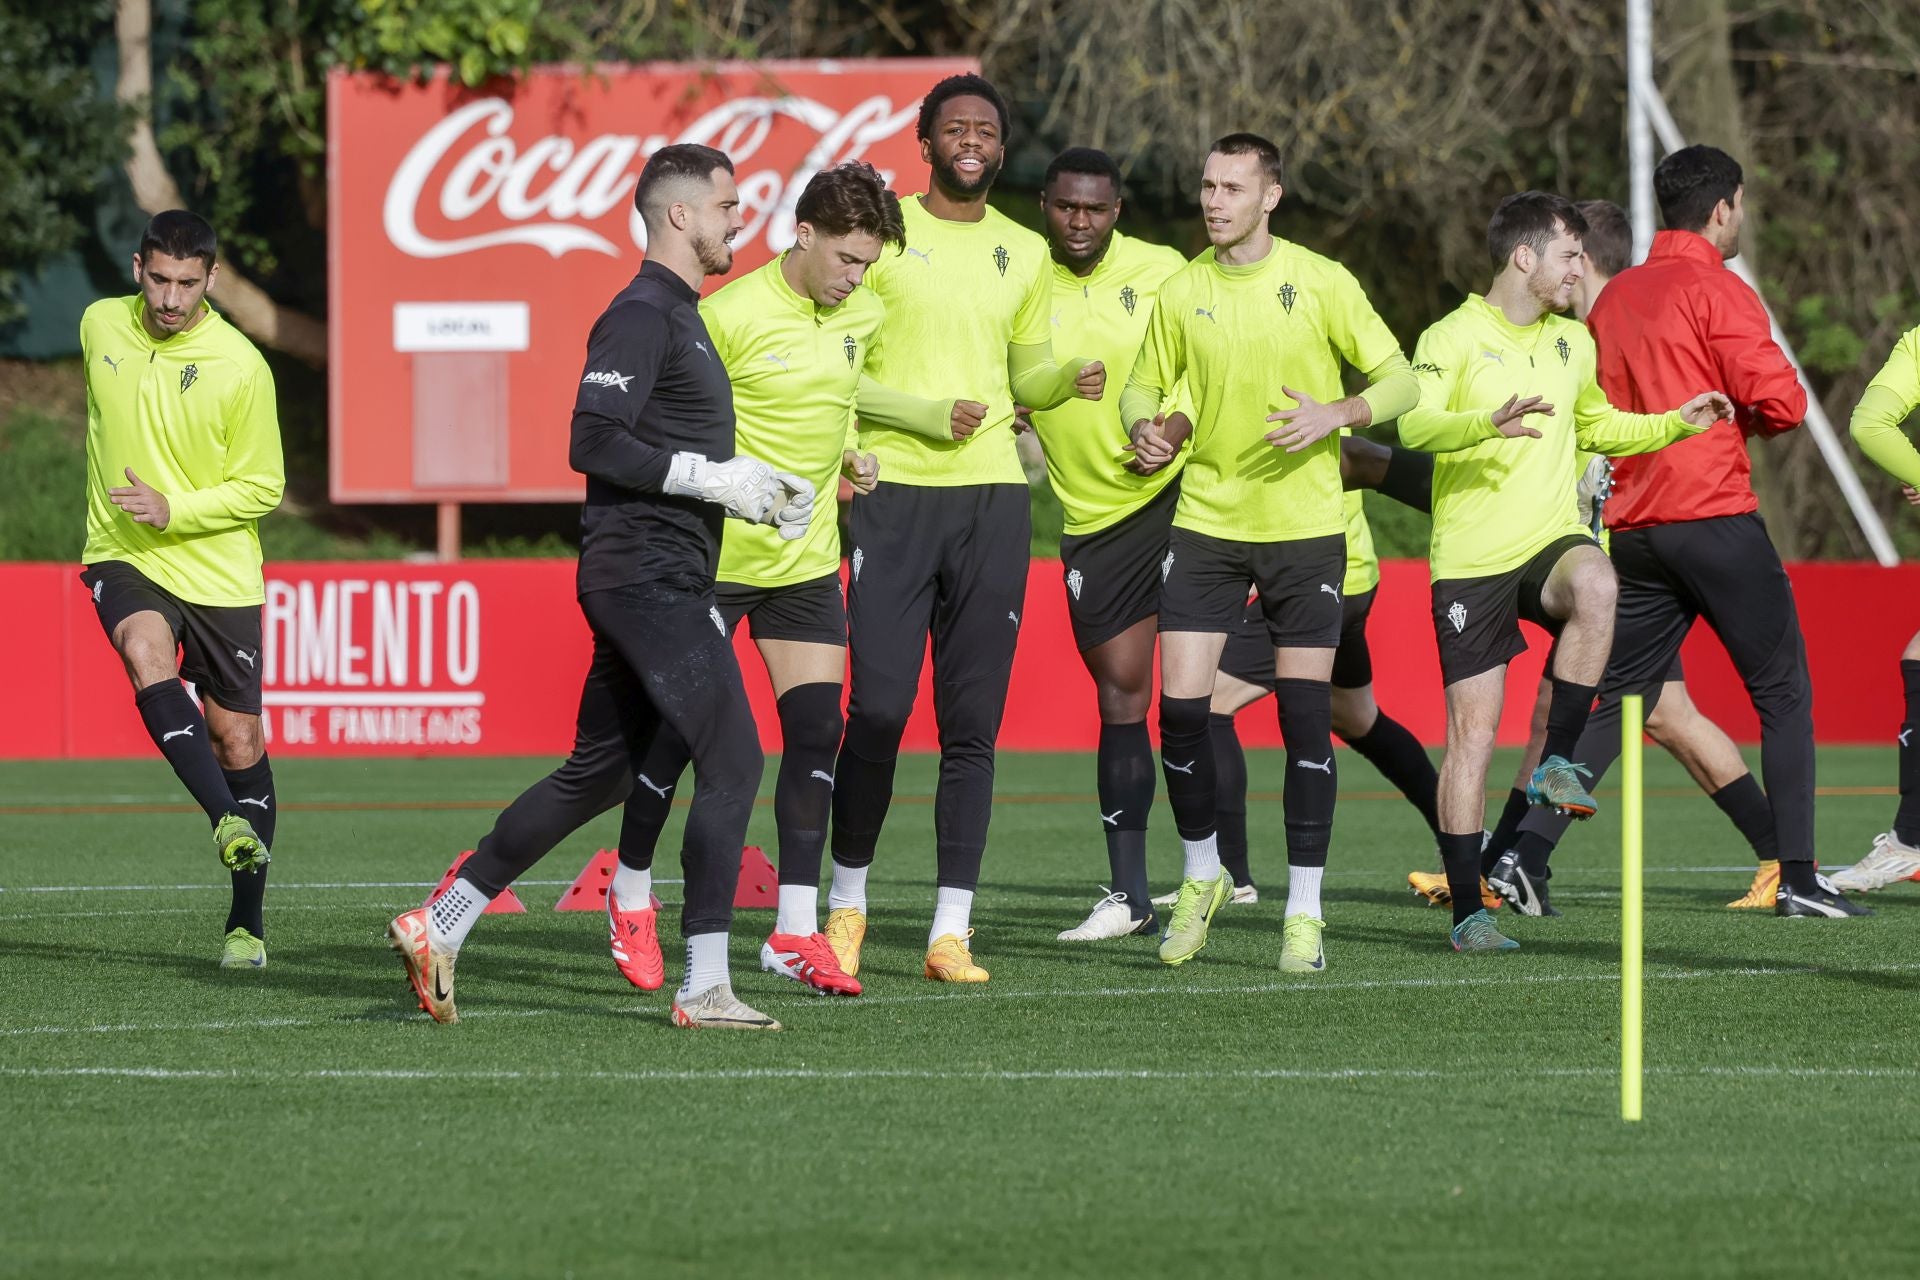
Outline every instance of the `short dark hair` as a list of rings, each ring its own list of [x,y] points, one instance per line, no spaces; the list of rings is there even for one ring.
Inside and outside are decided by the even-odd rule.
[[[1628,215],[1620,206],[1611,201],[1595,199],[1577,203],[1575,208],[1586,224],[1587,229],[1583,236],[1584,249],[1597,270],[1610,277],[1627,269],[1632,263],[1633,237]]]
[[[1654,173],[1655,194],[1667,227],[1675,230],[1698,231],[1704,228],[1721,200],[1731,204],[1743,184],[1743,169],[1730,155],[1712,146],[1694,145],[1676,151],[1660,162]]]
[[[176,259],[199,258],[210,270],[216,260],[218,250],[216,234],[210,224],[201,216],[183,209],[161,211],[152,217],[142,232],[138,252],[144,262],[157,252]]]
[[[1557,194],[1537,191],[1525,191],[1508,196],[1499,203],[1490,221],[1487,243],[1491,261],[1496,268],[1505,267],[1516,247],[1525,244],[1540,253],[1561,229],[1584,238],[1588,225],[1572,202]]]
[[[1280,152],[1276,144],[1264,137],[1248,132],[1234,132],[1217,139],[1209,149],[1209,154],[1217,153],[1230,156],[1249,155],[1257,156],[1269,182],[1274,185],[1284,185],[1284,168]]]
[[[904,224],[898,199],[887,187],[880,173],[869,162],[850,160],[815,173],[794,205],[796,221],[809,223],[829,236],[845,236],[859,231],[875,236],[888,245],[905,246]]]
[[[1112,156],[1102,150],[1088,147],[1070,147],[1055,156],[1045,170],[1042,186],[1043,191],[1050,189],[1056,178],[1064,174],[1081,175],[1106,178],[1111,182],[1116,200],[1124,197],[1124,180],[1119,166]]]
[[[636,185],[633,202],[635,208],[650,225],[662,211],[670,188],[692,180],[708,184],[714,171],[718,169],[733,174],[734,164],[724,152],[701,144],[677,143],[661,147],[649,157]]]
[[[931,137],[934,123],[940,107],[953,98],[967,96],[979,97],[987,101],[995,108],[1003,141],[1008,133],[1009,115],[1005,101],[994,85],[983,77],[972,73],[963,73],[947,77],[934,85],[921,101],[916,129],[916,137],[922,141]]]

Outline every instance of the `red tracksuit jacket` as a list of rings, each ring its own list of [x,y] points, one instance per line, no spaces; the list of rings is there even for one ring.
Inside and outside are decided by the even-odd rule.
[[[1599,383],[1614,406],[1637,413],[1665,412],[1710,389],[1722,391],[1735,402],[1736,419],[1654,453],[1614,461],[1614,489],[1603,511],[1609,529],[1624,530],[1756,511],[1745,438],[1789,431],[1804,419],[1808,401],[1793,369],[1771,337],[1766,313],[1755,291],[1722,263],[1719,250],[1693,231],[1658,231],[1646,262],[1621,273],[1604,287],[1587,319],[1599,351]]]

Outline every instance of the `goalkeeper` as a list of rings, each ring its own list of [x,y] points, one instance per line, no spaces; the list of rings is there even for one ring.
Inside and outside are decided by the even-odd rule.
[[[595,644],[580,700],[574,749],[562,766],[511,803],[444,893],[394,920],[388,930],[423,1008],[441,1023],[457,1021],[452,977],[459,948],[488,902],[567,835],[627,797],[638,755],[664,722],[689,744],[698,782],[686,828],[684,932],[688,967],[672,1008],[676,1025],[776,1030],[779,1023],[737,1001],[731,989],[726,950],[742,845],[764,762],[740,673],[716,606],[715,571],[724,515],[802,535],[811,516],[813,485],[735,451],[735,420],[729,378],[697,308],[699,285],[732,266],[731,242],[744,226],[731,162],[723,153],[697,144],[674,144],[655,152],[643,171],[633,199],[648,229],[649,256],[593,326],[571,426],[570,463],[587,477],[576,591]]]

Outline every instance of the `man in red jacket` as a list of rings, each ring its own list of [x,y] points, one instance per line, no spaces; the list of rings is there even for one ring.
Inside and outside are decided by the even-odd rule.
[[[1746,440],[1785,433],[1802,421],[1808,403],[1795,371],[1772,338],[1767,313],[1755,292],[1723,263],[1737,254],[1743,211],[1743,170],[1730,155],[1709,146],[1692,146],[1667,157],[1655,171],[1655,190],[1667,228],[1657,234],[1645,263],[1617,276],[1596,300],[1588,320],[1599,350],[1599,382],[1616,407],[1639,412],[1673,403],[1684,388],[1720,386],[1736,403],[1736,417],[1662,451],[1618,460],[1605,513],[1619,593],[1614,642],[1596,710],[1574,756],[1602,772],[1620,751],[1619,696],[1639,692],[1653,711],[1666,675],[1695,619],[1703,618],[1719,636],[1748,690],[1762,727],[1762,769],[1778,847],[1778,872],[1764,865],[1755,882],[1777,875],[1776,915],[1838,918],[1868,914],[1820,880],[1814,871],[1814,745],[1807,657],[1789,580],[1757,510]],[[1555,841],[1566,824],[1538,811],[1521,826]]]

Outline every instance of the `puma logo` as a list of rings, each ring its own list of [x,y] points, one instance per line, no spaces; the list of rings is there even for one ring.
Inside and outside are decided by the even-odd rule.
[[[161,740],[163,745],[167,742],[176,737],[183,736],[191,736],[194,731],[194,726],[190,725],[187,727],[167,732],[163,734]]]
[[[930,255],[932,250],[922,250],[911,247],[906,247],[905,252],[910,255],[917,257],[930,265]]]
[[[1314,762],[1307,760],[1296,761],[1296,767],[1319,771],[1331,776],[1332,772],[1331,765],[1331,756],[1327,760],[1320,762]]]
[[[638,781],[661,798],[666,798],[673,787],[674,783],[663,787],[657,785],[643,773],[637,776]]]
[[[1114,811],[1113,815],[1101,814],[1102,822],[1108,826],[1113,826],[1117,827],[1117,819],[1124,814],[1124,809]]]
[[[1320,592],[1331,595],[1338,603],[1340,596],[1338,588],[1330,584],[1324,583],[1320,585]]]
[[[1177,765],[1170,761],[1164,761],[1164,766],[1168,771],[1191,775],[1196,761],[1190,761],[1183,765]]]
[[[811,773],[809,778],[818,779],[824,781],[831,787],[834,783],[834,779],[833,775],[822,770],[815,769]]]
[[[1909,736],[1912,729],[1903,729],[1899,735],[1898,740],[1901,746],[1905,747],[1909,745]]]
[[[254,669],[256,662],[255,656],[241,649],[236,648],[234,656],[238,659],[244,661],[250,669]]]
[[[119,360],[103,354],[101,358],[103,362],[108,364],[112,371],[117,375],[118,369],[124,360],[124,357]]]
[[[772,353],[767,353],[764,358],[770,362],[777,364],[784,371],[791,371],[785,358]]]
[[[1195,316],[1203,316],[1211,322],[1218,324],[1212,309],[1195,307]]]
[[[249,798],[244,797],[236,799],[238,804],[253,805],[265,810],[270,809],[270,797],[264,798]]]

